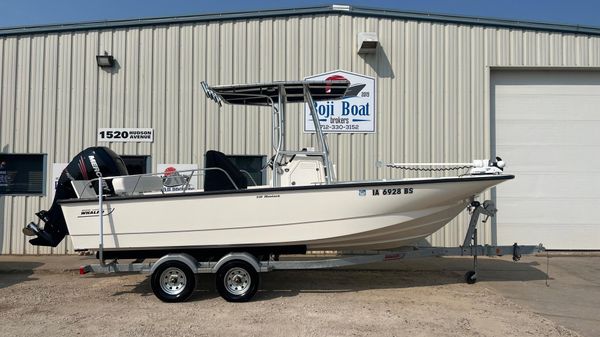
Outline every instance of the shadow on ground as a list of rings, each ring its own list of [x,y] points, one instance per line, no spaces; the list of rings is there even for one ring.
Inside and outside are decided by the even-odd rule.
[[[254,299],[257,301],[296,296],[301,293],[330,293],[353,292],[377,289],[393,289],[425,287],[453,284],[463,284],[468,287],[464,279],[464,273],[472,268],[472,260],[463,258],[435,258],[424,260],[422,264],[418,260],[408,261],[388,262],[369,266],[367,270],[358,267],[328,270],[298,271],[280,271],[262,275],[260,291]],[[523,281],[546,280],[546,273],[539,270],[539,262],[524,262],[516,263],[509,261],[497,259],[479,259],[479,275],[478,282],[503,281]]]
[[[429,258],[420,260],[402,261],[397,261],[338,269],[277,271],[260,274],[260,288],[253,301],[263,301],[286,297],[292,297],[302,293],[334,293],[353,292],[376,289],[394,289],[435,286],[464,283],[464,273],[472,268],[472,259],[464,258]],[[479,259],[479,275],[478,282],[503,281],[519,281],[546,280],[546,273],[537,268],[543,267],[538,262],[526,261],[515,263],[511,261],[502,259]],[[199,301],[219,297],[215,289],[215,276],[211,274],[199,274],[196,279],[196,290],[188,301]],[[119,296],[132,293],[147,296],[153,295],[149,277],[143,277],[139,283],[125,285],[128,290],[116,292],[112,296]],[[116,276],[97,274],[94,278],[114,277]]]
[[[0,289],[8,287],[20,283],[29,281],[36,280],[39,278],[32,277],[34,269],[39,267],[43,265],[43,263],[33,262],[0,262]]]

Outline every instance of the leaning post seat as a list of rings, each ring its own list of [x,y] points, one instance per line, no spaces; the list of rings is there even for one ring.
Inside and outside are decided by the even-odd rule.
[[[226,155],[218,151],[210,150],[206,152],[205,159],[205,166],[207,169],[205,173],[204,186],[204,191],[212,191],[235,190],[237,185],[237,189],[246,189],[248,184],[246,178],[240,170]],[[231,183],[232,179],[236,186]]]

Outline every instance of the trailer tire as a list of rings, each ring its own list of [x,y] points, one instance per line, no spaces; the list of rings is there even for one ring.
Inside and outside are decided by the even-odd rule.
[[[156,269],[151,276],[151,287],[156,297],[165,302],[182,302],[188,299],[194,290],[195,288],[195,275],[188,265],[179,261],[166,261],[156,268]]]
[[[216,276],[216,288],[222,298],[229,302],[247,302],[254,296],[258,289],[259,283],[259,275],[255,268],[247,262],[240,260],[234,260],[226,263],[218,269]]]

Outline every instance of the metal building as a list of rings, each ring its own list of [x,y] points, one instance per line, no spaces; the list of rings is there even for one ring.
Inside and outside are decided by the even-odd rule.
[[[600,143],[600,29],[594,28],[403,12],[336,5],[297,9],[0,29],[0,159],[8,157],[28,173],[22,192],[0,194],[0,253],[5,254],[61,254],[71,252],[68,240],[53,250],[29,245],[20,228],[34,218],[34,213],[51,205],[53,163],[66,163],[83,148],[97,144],[109,146],[121,155],[139,156],[155,172],[159,163],[196,164],[202,168],[204,151],[214,148],[235,155],[270,155],[270,113],[227,106],[219,109],[205,99],[199,83],[224,84],[298,79],[339,69],[375,78],[377,111],[375,133],[329,133],[329,140],[340,180],[411,176],[407,173],[376,168],[376,160],[403,162],[461,162],[501,155],[518,179],[500,186],[495,194],[500,212],[497,220],[482,227],[484,241],[496,243],[545,243],[548,248],[573,249],[600,249],[600,223],[590,210],[600,202],[600,160],[597,155]],[[153,128],[154,142],[98,143],[98,128]],[[289,112],[287,144],[300,148],[310,146],[313,135],[304,132],[302,106]],[[465,213],[430,238],[432,245],[458,245],[467,222]],[[374,50],[359,53],[362,32],[376,40]],[[106,53],[116,61],[112,68],[100,67],[95,57]],[[30,163],[39,163],[41,170],[27,171]]]

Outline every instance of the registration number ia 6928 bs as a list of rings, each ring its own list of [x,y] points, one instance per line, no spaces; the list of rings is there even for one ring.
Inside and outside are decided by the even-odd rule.
[[[415,193],[413,188],[403,187],[399,187],[397,188],[393,188],[375,189],[371,192],[373,196],[388,195],[402,195],[411,194]]]

